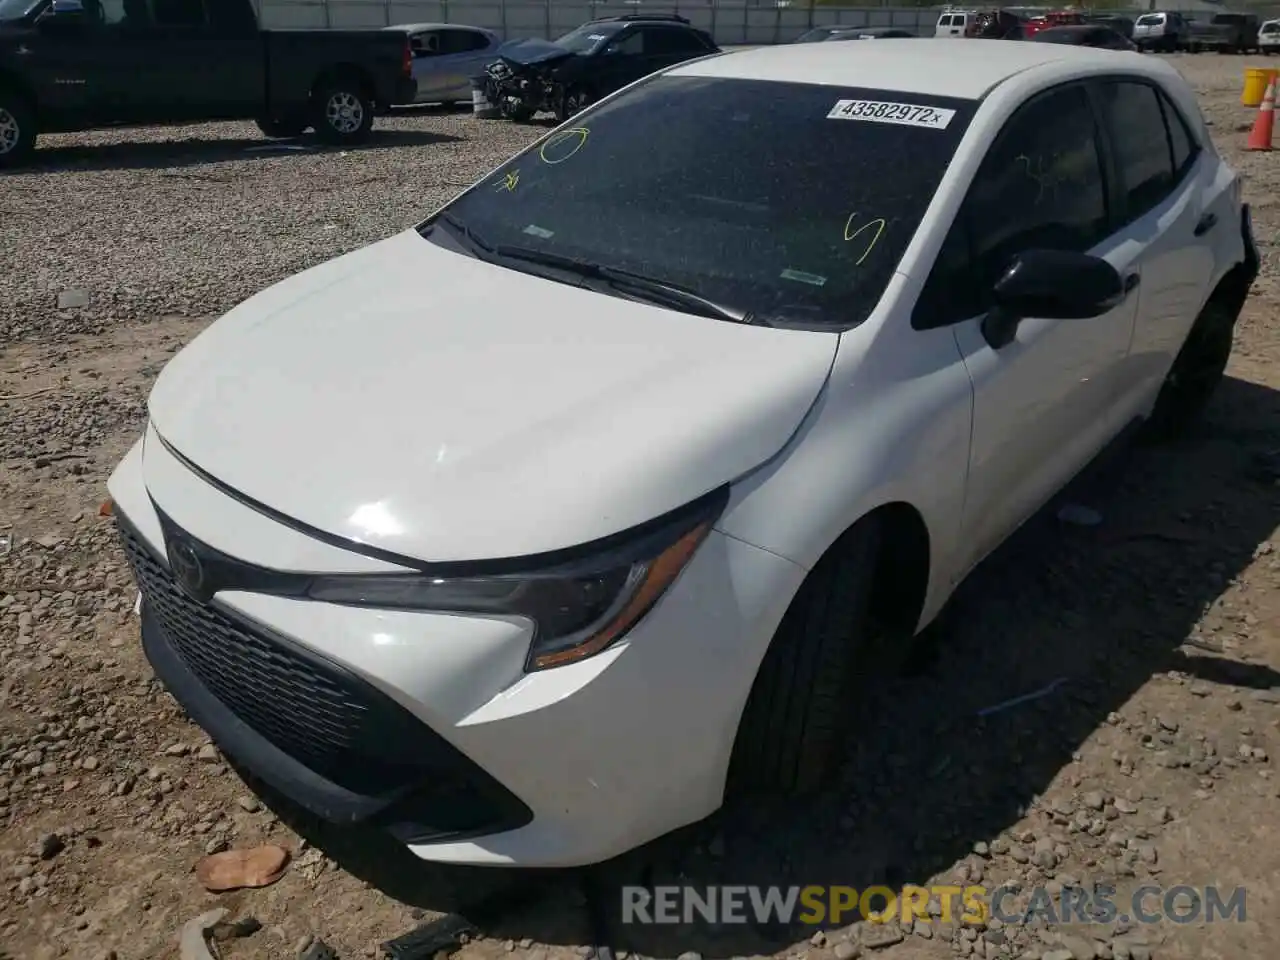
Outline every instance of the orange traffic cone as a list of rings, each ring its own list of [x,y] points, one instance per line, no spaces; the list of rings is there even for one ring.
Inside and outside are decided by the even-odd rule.
[[[1257,118],[1248,139],[1245,149],[1249,151],[1270,151],[1272,146],[1276,88],[1276,78],[1273,74],[1269,79],[1263,99],[1259,107]]]

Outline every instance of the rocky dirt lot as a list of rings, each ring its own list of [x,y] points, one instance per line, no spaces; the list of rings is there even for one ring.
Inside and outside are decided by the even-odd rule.
[[[429,111],[383,122],[371,146],[349,152],[269,148],[250,126],[231,124],[46,138],[35,170],[0,178],[0,879],[0,957],[138,960],[177,956],[181,925],[219,905],[262,926],[250,935],[217,944],[224,958],[292,958],[318,937],[345,960],[378,955],[378,945],[456,903],[499,888],[512,895],[455,954],[460,958],[585,956],[593,939],[584,897],[574,877],[479,874],[423,867],[377,838],[329,832],[261,803],[155,681],[138,647],[132,587],[109,521],[97,516],[107,474],[143,425],[145,393],[162,362],[222,310],[286,275],[410,225],[538,132]],[[966,585],[938,645],[905,677],[867,703],[840,790],[803,805],[740,809],[625,858],[605,878],[711,884],[1009,883],[1022,891],[1113,884],[1123,892],[1141,884],[1246,887],[1246,922],[1131,924],[840,924],[825,930],[704,926],[614,930],[616,955],[720,958],[770,955],[817,960],[1029,957],[1044,960],[1240,959],[1265,955],[1280,930],[1280,789],[1272,759],[1280,752],[1280,286],[1275,237],[1280,228],[1280,154],[1239,152],[1253,115],[1237,103],[1245,59],[1210,55],[1174,58],[1201,92],[1219,144],[1244,171],[1264,257],[1263,273],[1241,323],[1230,375],[1198,435],[1174,447],[1139,450],[1076,496],[1104,517],[1095,527],[1034,523]],[[278,884],[224,895],[205,893],[192,869],[206,853],[267,842],[283,845],[293,859]],[[1046,695],[980,718],[981,709],[1057,683]]]

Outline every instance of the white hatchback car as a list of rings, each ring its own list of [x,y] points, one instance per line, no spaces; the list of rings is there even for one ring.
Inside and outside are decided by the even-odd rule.
[[[427,860],[522,866],[582,865],[610,857],[712,813],[733,789],[816,787],[837,759],[852,683],[927,626],[965,575],[1132,423],[1147,420],[1167,433],[1190,420],[1221,378],[1258,259],[1237,176],[1216,153],[1191,89],[1158,59],[1052,44],[963,44],[917,39],[869,44],[851,58],[841,44],[781,46],[714,56],[671,68],[607,97],[463,191],[421,225],[283,281],[230,311],[168,363],[149,397],[150,425],[110,478],[110,491],[140,589],[143,645],[160,679],[226,752],[277,792],[328,820],[380,824]]]

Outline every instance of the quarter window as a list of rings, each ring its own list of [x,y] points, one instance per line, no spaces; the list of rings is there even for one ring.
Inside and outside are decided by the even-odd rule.
[[[1184,117],[1174,104],[1164,95],[1159,96],[1170,141],[1175,179],[1180,180],[1194,163],[1199,154],[1199,145],[1191,133]]]
[[[1099,151],[1097,132],[1088,97],[1081,86],[1069,86],[1039,96],[1018,110],[998,137],[979,170],[917,303],[912,325],[920,329],[950,324],[982,313],[990,307],[989,292],[1016,254],[1038,247],[1085,252],[1109,235],[1107,193]]]
[[[1127,224],[1146,214],[1169,196],[1174,185],[1174,168],[1170,143],[1157,90],[1147,84],[1117,81],[1100,84],[1103,113],[1112,136],[1124,199],[1120,220]]]

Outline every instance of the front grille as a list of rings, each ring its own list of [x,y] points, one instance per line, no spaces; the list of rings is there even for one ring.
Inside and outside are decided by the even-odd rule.
[[[423,779],[428,759],[423,752],[437,736],[399,705],[360,680],[256,626],[217,607],[196,602],[183,592],[167,569],[129,527],[120,525],[123,544],[144,600],[163,631],[165,642],[192,674],[227,710],[271,743],[319,775],[351,791],[365,795],[383,794]]]

